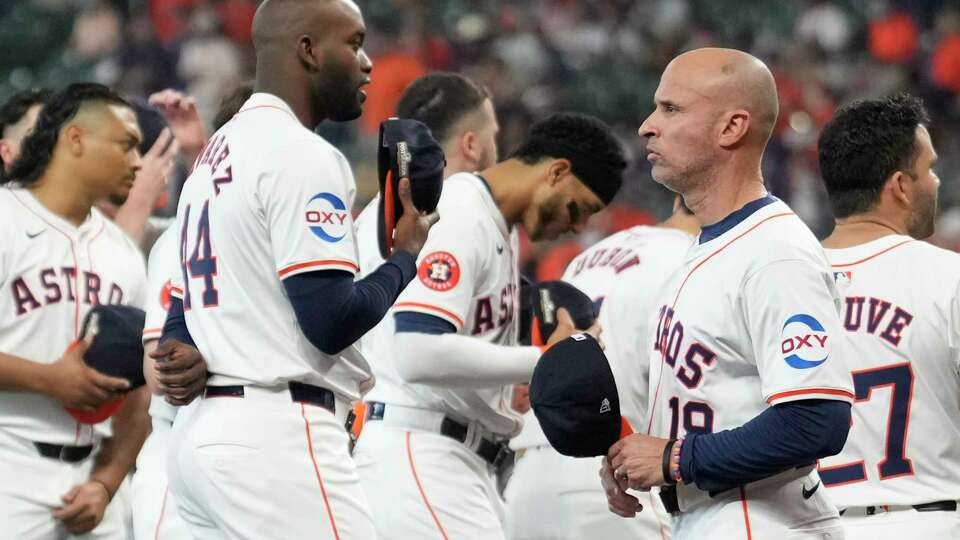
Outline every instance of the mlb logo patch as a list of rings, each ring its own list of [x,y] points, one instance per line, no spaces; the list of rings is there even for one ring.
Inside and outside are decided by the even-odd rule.
[[[836,285],[844,285],[849,284],[852,280],[852,271],[834,271],[833,274],[835,281]]]
[[[418,270],[418,276],[421,282],[430,289],[443,292],[452,289],[458,284],[460,275],[460,267],[456,258],[448,252],[439,251],[428,254],[422,261]]]

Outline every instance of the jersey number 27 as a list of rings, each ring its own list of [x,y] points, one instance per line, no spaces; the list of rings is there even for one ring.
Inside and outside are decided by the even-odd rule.
[[[871,400],[873,390],[887,387],[891,388],[890,399],[890,409],[887,420],[885,456],[877,465],[880,481],[913,474],[912,462],[906,455],[906,441],[914,379],[911,363],[902,363],[852,372],[856,402]],[[826,486],[840,485],[867,480],[867,473],[864,461],[860,460],[846,464],[819,468],[819,475]]]
[[[180,234],[180,258],[184,284],[183,291],[183,304],[184,310],[191,309],[192,305],[190,284],[192,279],[203,278],[202,307],[216,307],[219,303],[219,293],[214,284],[214,278],[217,274],[217,259],[213,252],[210,237],[209,210],[209,200],[205,200],[195,228],[191,228],[191,205],[186,205],[184,215],[183,224]],[[188,249],[193,244],[193,250]]]

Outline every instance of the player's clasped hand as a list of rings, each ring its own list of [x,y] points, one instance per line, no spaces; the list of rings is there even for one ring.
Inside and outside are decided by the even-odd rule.
[[[207,376],[206,364],[202,356],[195,347],[185,344],[175,339],[168,339],[159,345],[151,355],[155,360],[156,379],[167,403],[177,406],[187,405],[202,392],[206,384]]]
[[[102,520],[107,506],[110,501],[110,495],[102,483],[95,481],[91,481],[74,487],[66,494],[61,497],[64,503],[63,507],[57,509],[52,512],[53,517],[63,522],[68,531],[72,534],[82,534],[93,530]]]
[[[607,460],[614,473],[615,478],[619,480],[626,480],[626,484],[630,489],[647,490],[655,486],[660,486],[667,483],[663,476],[663,456],[668,440],[639,434],[633,434],[618,441],[608,451]]]
[[[602,461],[600,473],[601,483],[608,501],[608,507],[610,511],[622,517],[628,518],[632,518],[636,516],[637,512],[642,511],[643,507],[640,503],[637,498],[627,493],[627,485],[626,478],[616,478],[614,471],[606,457]]]
[[[86,364],[83,358],[92,343],[94,335],[90,333],[86,338],[70,346],[60,359],[47,366],[45,379],[46,393],[63,406],[88,411],[94,410],[105,402],[113,399],[130,389],[130,383],[125,379],[108,376],[98,372]]]
[[[403,214],[397,222],[395,229],[395,236],[394,249],[407,251],[417,257],[425,242],[429,230],[439,219],[439,215],[436,211],[430,214],[422,213],[416,209],[413,203],[410,179],[405,177],[400,179],[398,186],[398,193],[403,209]]]

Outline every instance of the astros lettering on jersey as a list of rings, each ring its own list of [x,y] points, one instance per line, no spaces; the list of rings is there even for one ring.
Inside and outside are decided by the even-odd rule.
[[[709,433],[740,427],[771,405],[805,399],[853,400],[853,395],[845,357],[847,353],[838,315],[838,295],[824,254],[811,232],[786,205],[770,196],[748,215],[734,215],[728,229],[716,238],[693,246],[682,265],[663,289],[649,346],[654,349],[650,375],[650,434],[666,438],[682,437],[687,433]],[[784,532],[787,524],[836,519],[836,511],[824,498],[824,490],[818,490],[809,498],[801,498],[801,491],[819,481],[810,466],[711,497],[691,485],[681,484],[677,490],[681,514],[674,522],[674,538],[694,537],[697,531],[710,530],[719,535],[743,534],[745,527],[758,537]],[[756,501],[748,515],[749,500]]]
[[[3,239],[0,255],[0,281],[4,286],[0,301],[0,344],[11,354],[42,363],[54,363],[78,336],[81,323],[87,312],[96,304],[122,304],[143,307],[146,277],[142,253],[129,237],[94,208],[87,220],[78,227],[49,211],[27,189],[3,188],[0,192],[0,214],[3,225],[0,229]],[[89,444],[99,437],[110,436],[109,420],[93,426],[77,423],[60,405],[50,398],[39,394],[16,392],[0,392],[0,428],[28,440],[69,445]]]

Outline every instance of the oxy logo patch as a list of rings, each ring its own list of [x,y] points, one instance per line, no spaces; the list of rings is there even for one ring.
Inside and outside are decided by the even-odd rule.
[[[349,218],[344,202],[334,194],[327,192],[323,192],[315,195],[307,202],[304,217],[309,228],[314,235],[327,242],[336,243],[344,238],[350,225]]]
[[[805,314],[798,314],[788,318],[782,329],[782,338],[781,349],[786,363],[790,366],[797,369],[809,369],[821,365],[828,359],[830,352],[830,346],[829,337],[821,323],[811,315]]]

